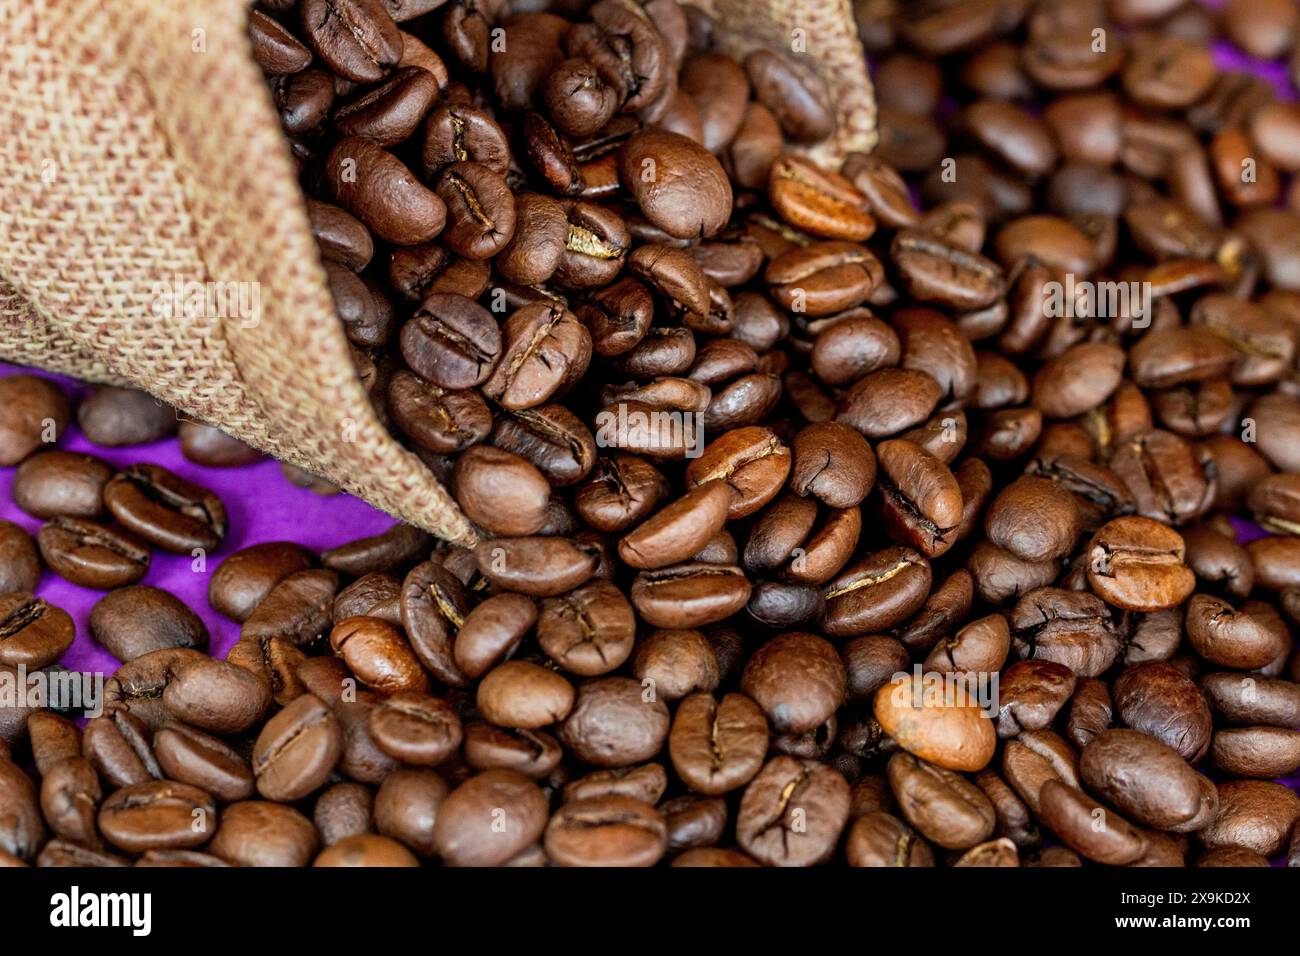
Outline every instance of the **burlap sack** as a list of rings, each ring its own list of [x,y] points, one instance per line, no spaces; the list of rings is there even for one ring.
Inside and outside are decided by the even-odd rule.
[[[289,152],[263,78],[252,58],[245,30],[249,0],[0,0],[0,358],[101,382],[134,385],[270,454],[310,470],[394,515],[454,542],[473,543],[473,529],[438,481],[376,421],[354,372],[309,227]],[[735,55],[761,44],[784,49],[801,40],[833,92],[841,129],[829,152],[874,146],[874,106],[848,0],[714,0],[724,46]],[[209,309],[167,308],[195,288],[257,296],[260,315],[230,299]]]

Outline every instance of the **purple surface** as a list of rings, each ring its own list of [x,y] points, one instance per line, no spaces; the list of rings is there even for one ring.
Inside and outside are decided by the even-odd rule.
[[[90,444],[73,423],[57,448],[92,453],[120,468],[141,461],[160,465],[219,494],[228,512],[230,529],[220,549],[206,556],[206,567],[200,571],[192,569],[193,559],[154,551],[150,569],[142,582],[171,592],[195,610],[210,630],[212,656],[222,657],[238,638],[239,626],[211,610],[207,598],[208,577],[230,552],[265,541],[290,540],[319,551],[387,529],[395,519],[349,495],[323,497],[289,483],[283,476],[278,463],[269,459],[251,466],[233,469],[206,468],[184,459],[177,439],[118,449],[106,449]],[[46,570],[36,592],[69,613],[77,624],[77,638],[62,662],[71,669],[110,674],[119,666],[117,660],[92,640],[88,625],[91,608],[104,593],[73,585]],[[9,493],[15,468],[0,468],[0,515],[35,533],[43,523],[15,507]],[[67,378],[0,363],[0,376],[22,373],[40,375],[60,383],[69,393],[80,394],[86,389]]]

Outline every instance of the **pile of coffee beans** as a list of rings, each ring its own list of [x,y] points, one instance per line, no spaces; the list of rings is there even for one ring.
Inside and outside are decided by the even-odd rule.
[[[1300,768],[1300,388],[1300,185],[1300,110],[1252,75],[1217,70],[1209,45],[1224,34],[1257,57],[1289,56],[1298,26],[1294,5],[1229,3],[1221,14],[1175,0],[860,0],[856,12],[880,98],[880,149],[826,169],[804,149],[834,136],[837,112],[803,52],[759,49],[738,62],[715,48],[725,24],[678,0],[532,0],[513,11],[497,0],[274,0],[253,11],[249,33],[295,155],[336,308],[376,414],[444,481],[482,538],[466,550],[404,526],[318,554],[291,542],[263,542],[226,556],[210,575],[210,606],[240,624],[240,642],[214,660],[202,620],[168,593],[139,585],[152,549],[218,548],[227,520],[216,496],[152,464],[117,470],[92,457],[41,449],[72,414],[66,396],[37,378],[0,381],[0,459],[15,465],[14,501],[47,523],[35,543],[15,525],[0,533],[0,667],[55,667],[75,631],[70,617],[33,594],[42,568],[106,593],[89,621],[95,639],[120,659],[105,713],[82,726],[45,708],[0,721],[0,858],[49,865],[454,865],[1249,866],[1300,860],[1300,796],[1280,781]],[[79,417],[90,437],[155,435],[168,416],[128,392]],[[1269,533],[1242,544],[1243,516]]]

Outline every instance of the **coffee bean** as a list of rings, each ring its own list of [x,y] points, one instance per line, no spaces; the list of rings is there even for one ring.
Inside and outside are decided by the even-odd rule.
[[[154,737],[154,750],[160,768],[169,779],[199,787],[220,800],[230,802],[248,799],[254,793],[254,777],[247,760],[231,747],[217,738],[179,722],[168,722],[158,729]]]
[[[252,766],[258,792],[268,799],[287,802],[305,797],[323,784],[339,759],[343,744],[343,734],[336,719],[319,698],[307,693],[296,699],[268,722],[260,734],[253,752]]]
[[[11,492],[16,505],[35,517],[46,519],[61,515],[89,518],[96,518],[103,514],[104,506],[102,497],[104,486],[115,472],[111,465],[93,456],[60,451],[51,451],[29,457],[20,464],[14,476]]]
[[[1087,570],[1089,585],[1108,603],[1126,610],[1152,611],[1180,604],[1195,587],[1195,576],[1184,563],[1185,546],[1180,534],[1149,518],[1133,516],[1117,518],[1098,530],[1089,546]]]
[[[175,433],[179,425],[176,411],[147,393],[131,389],[104,386],[96,389],[78,404],[77,421],[84,435],[96,445],[114,447],[138,445],[157,441]]]
[[[405,524],[397,524],[381,534],[358,539],[321,553],[321,563],[330,570],[358,577],[403,568],[416,562],[429,550],[432,540],[425,532]]]
[[[671,236],[681,239],[704,238],[716,235],[726,223],[732,212],[732,190],[721,165],[704,147],[682,135],[648,126],[628,139],[619,155],[620,178],[627,184],[643,214],[656,226]]]
[[[219,546],[228,528],[226,511],[220,499],[210,491],[183,479],[160,466],[142,464],[128,467],[105,485],[103,495],[108,510],[125,528],[152,544],[171,553],[188,554],[195,548],[211,550]]]
[[[34,670],[51,665],[60,659],[73,643],[75,627],[68,613],[30,592],[16,591],[0,596],[0,664]]]
[[[44,562],[57,574],[76,585],[104,590],[136,583],[148,572],[150,553],[145,542],[130,532],[110,527],[89,519],[59,516],[42,527],[36,539]]]
[[[316,562],[313,554],[302,546],[288,542],[269,542],[242,549],[224,558],[213,572],[208,585],[208,599],[214,610],[238,622],[244,621],[265,598],[279,581],[298,571],[307,570]]]
[[[247,800],[234,803],[222,810],[216,832],[208,846],[210,852],[228,863],[238,866],[306,866],[316,854],[318,839],[310,820],[290,806],[259,800]]]
[[[584,762],[603,767],[620,767],[644,761],[659,752],[669,731],[669,716],[667,706],[649,691],[644,691],[638,681],[620,677],[601,677],[579,684],[572,710],[560,727],[559,740]]]
[[[515,770],[486,770],[470,778],[446,795],[438,807],[433,833],[433,845],[438,855],[453,866],[494,866],[503,864],[540,838],[547,825],[548,809],[546,796],[537,785]]]
[[[304,0],[299,9],[301,23],[308,43],[320,58],[334,71],[344,78],[360,83],[373,83],[381,80],[388,71],[398,63],[402,55],[401,33],[381,0]]]
[[[850,796],[848,785],[839,773],[827,765],[783,756],[772,758],[749,784],[741,800],[736,823],[737,839],[743,849],[767,865],[798,866],[816,865],[829,858],[848,819]]]
[[[904,749],[923,760],[948,769],[973,771],[985,767],[993,755],[997,739],[993,723],[971,700],[949,700],[941,690],[936,701],[933,690],[928,691],[919,678],[908,677],[893,680],[875,693],[874,713],[882,728]]]
[[[612,795],[574,801],[561,806],[546,827],[544,844],[548,857],[561,866],[650,866],[657,862],[667,848],[667,826],[663,816],[650,805],[630,797]]]
[[[206,650],[209,639],[207,628],[197,614],[169,592],[156,588],[138,585],[110,592],[98,601],[91,610],[90,627],[95,640],[121,661],[128,661],[154,650],[181,647]]]

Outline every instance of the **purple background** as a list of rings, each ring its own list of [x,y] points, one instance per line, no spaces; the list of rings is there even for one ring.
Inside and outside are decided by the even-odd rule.
[[[239,636],[239,625],[212,611],[207,599],[208,578],[226,555],[253,544],[278,540],[291,540],[318,551],[387,529],[395,520],[351,495],[320,496],[285,479],[277,462],[269,458],[255,465],[232,469],[210,468],[193,464],[182,456],[178,439],[116,449],[101,448],[88,443],[73,421],[57,448],[94,454],[119,468],[142,461],[158,464],[219,494],[229,514],[229,531],[220,549],[208,555],[203,572],[192,571],[192,558],[154,551],[149,571],[142,582],[171,592],[199,613],[210,631],[212,656],[222,657]],[[116,659],[92,640],[88,624],[91,607],[106,593],[75,586],[46,569],[36,593],[69,612],[76,623],[78,636],[62,662],[71,669],[111,674],[119,667]],[[21,511],[11,500],[10,488],[15,468],[0,468],[0,517],[16,522],[34,535],[44,522]],[[59,383],[74,397],[87,390],[68,378],[0,363],[0,375],[36,374]]]

